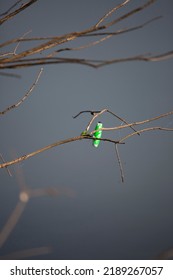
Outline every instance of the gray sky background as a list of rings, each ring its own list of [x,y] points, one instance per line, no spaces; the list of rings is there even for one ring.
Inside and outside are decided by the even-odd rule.
[[[149,132],[127,140],[126,144],[119,147],[125,175],[125,184],[121,183],[120,174],[114,148],[110,143],[101,143],[98,149],[93,148],[90,141],[78,141],[52,149],[10,168],[13,176],[9,177],[5,170],[0,170],[0,228],[2,228],[17,203],[22,177],[29,189],[54,187],[62,191],[58,197],[45,196],[32,198],[27,205],[19,221],[6,242],[0,250],[0,256],[22,250],[49,245],[53,247],[53,252],[47,255],[43,255],[33,258],[54,259],[148,259],[153,258],[164,250],[173,247],[173,180],[172,169],[173,163],[172,132]],[[173,78],[173,60],[158,62],[134,62],[110,65],[96,70],[84,66],[68,64],[46,66],[38,84],[29,98],[17,109],[12,110],[0,118],[0,151],[6,160],[29,153],[56,141],[79,135],[90,119],[90,115],[82,115],[76,119],[71,118],[81,110],[98,110],[107,108],[129,121],[139,121],[173,110]],[[106,12],[121,1],[104,0],[84,1],[74,0],[52,1],[41,0],[1,26],[1,40],[4,41],[21,36],[28,31],[33,30],[27,37],[55,36],[87,28],[93,24]],[[64,56],[99,59],[111,59],[152,52],[157,54],[172,50],[173,46],[173,2],[169,0],[158,0],[155,4],[138,14],[114,26],[111,31],[140,24],[158,15],[164,17],[142,29],[112,38],[97,46],[71,53],[63,53],[59,56]],[[0,76],[1,90],[0,111],[17,102],[26,92],[33,82],[40,68],[35,67],[26,69],[12,70],[8,72],[22,75],[20,79]],[[119,121],[107,114],[100,118],[105,127],[120,125]],[[132,1],[122,11],[118,11],[117,16],[131,9],[146,1]],[[173,127],[173,116],[155,123],[168,127]],[[0,8],[3,13],[15,1],[1,1]],[[119,138],[124,132],[105,133],[104,136]],[[81,46],[83,41],[81,39],[64,46]],[[23,49],[21,43],[19,50]]]

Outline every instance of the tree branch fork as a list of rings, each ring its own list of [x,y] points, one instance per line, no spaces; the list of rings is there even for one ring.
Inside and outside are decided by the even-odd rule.
[[[22,161],[26,160],[43,152],[58,146],[63,145],[77,141],[82,140],[87,140],[85,139],[92,141],[93,139],[93,135],[96,131],[94,130],[90,132],[89,131],[94,120],[104,113],[107,112],[109,113],[120,120],[124,122],[124,125],[117,126],[113,127],[104,127],[98,130],[109,131],[114,131],[129,128],[134,131],[133,132],[128,134],[120,139],[100,138],[98,139],[104,142],[109,142],[115,145],[122,144],[126,143],[124,141],[133,136],[138,135],[139,135],[144,132],[154,130],[173,131],[173,128],[162,127],[160,126],[149,127],[138,130],[137,130],[133,127],[135,127],[139,125],[143,125],[150,122],[173,115],[173,111],[168,112],[152,118],[141,121],[131,122],[133,123],[128,123],[128,122],[111,111],[107,109],[102,109],[104,110],[96,111],[92,111],[88,110],[79,112],[74,118],[75,118],[84,113],[90,113],[92,117],[91,118],[84,131],[85,133],[82,132],[81,135],[59,141],[56,142],[39,149],[35,151],[22,156],[10,161],[1,163],[0,168],[4,168],[14,164],[16,164]]]

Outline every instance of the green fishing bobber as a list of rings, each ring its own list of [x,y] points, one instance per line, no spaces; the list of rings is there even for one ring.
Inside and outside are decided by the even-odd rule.
[[[97,130],[93,135],[93,137],[97,138],[101,138],[102,134],[102,130],[98,130],[101,129],[103,126],[104,125],[100,122],[99,121],[96,125],[95,130]],[[100,143],[100,140],[98,139],[93,139],[93,145],[94,147],[98,147]]]

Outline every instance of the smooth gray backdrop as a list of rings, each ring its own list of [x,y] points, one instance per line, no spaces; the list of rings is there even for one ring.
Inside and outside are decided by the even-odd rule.
[[[125,183],[121,183],[120,174],[114,148],[110,143],[101,143],[98,149],[93,148],[90,141],[80,141],[71,143],[52,149],[10,168],[13,176],[9,177],[5,170],[0,170],[0,228],[1,230],[17,203],[21,185],[32,189],[53,187],[60,190],[60,195],[52,197],[48,195],[31,199],[13,231],[0,250],[1,257],[16,251],[45,246],[52,246],[52,253],[31,257],[41,259],[153,259],[164,250],[173,247],[173,146],[173,132],[162,132],[154,131],[130,138],[125,145],[119,147],[125,175]],[[108,108],[129,121],[139,121],[173,110],[173,60],[158,62],[134,62],[115,64],[96,70],[88,67],[72,64],[63,64],[46,66],[38,84],[29,98],[17,109],[12,110],[0,118],[0,151],[7,161],[60,140],[79,135],[89,121],[90,115],[83,115],[76,119],[71,118],[81,110],[97,110]],[[1,26],[1,42],[18,37],[31,30],[27,37],[55,36],[87,28],[93,24],[106,12],[121,1],[115,0],[74,1],[66,0],[41,0]],[[117,58],[152,52],[156,54],[172,50],[173,46],[173,2],[169,0],[158,0],[154,5],[115,26],[111,30],[116,30],[140,24],[158,15],[164,17],[142,29],[112,38],[97,46],[71,53],[62,53],[61,56],[101,59]],[[1,89],[0,102],[0,111],[17,102],[26,92],[33,82],[40,68],[34,68],[11,70],[7,72],[21,75],[21,79],[0,76]],[[106,127],[118,125],[122,123],[107,114],[99,118]],[[145,1],[132,1],[121,11],[117,11],[117,16],[132,9]],[[173,116],[154,123],[173,128]],[[1,13],[7,10],[15,1],[0,1]],[[103,134],[117,139],[124,134],[120,132]],[[63,46],[81,46],[84,41],[80,40]],[[7,47],[0,52],[12,50]],[[17,51],[22,50],[22,43]]]

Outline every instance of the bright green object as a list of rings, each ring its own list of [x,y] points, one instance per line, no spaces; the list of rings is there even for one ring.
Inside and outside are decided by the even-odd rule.
[[[101,138],[102,134],[102,130],[98,131],[96,131],[93,135],[93,137],[97,138]],[[100,143],[100,140],[98,139],[93,139],[93,145],[94,147],[98,147]],[[95,128],[95,130],[98,130],[102,128],[103,126],[104,125],[100,122],[98,122]]]

